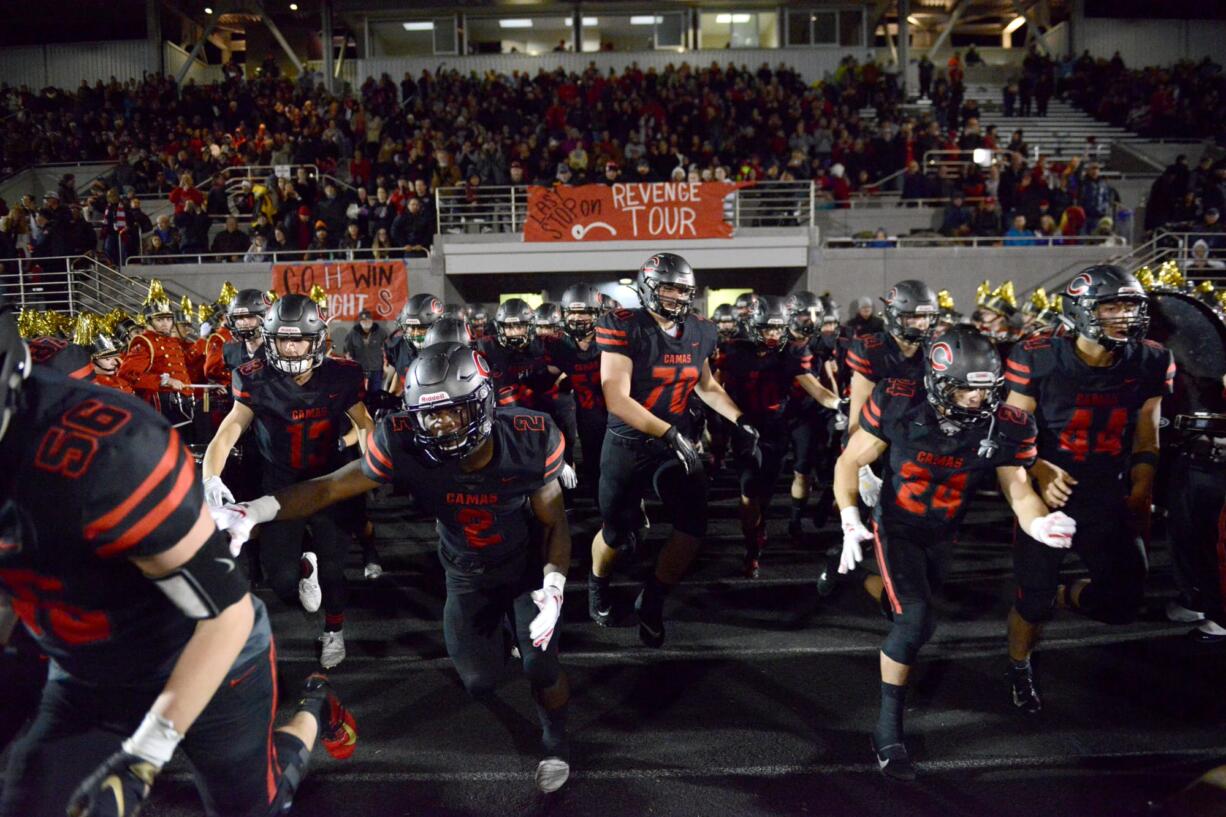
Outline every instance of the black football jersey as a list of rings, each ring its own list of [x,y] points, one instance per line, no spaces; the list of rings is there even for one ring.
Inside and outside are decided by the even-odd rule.
[[[976,488],[995,479],[994,468],[1013,465],[1029,468],[1035,461],[1037,429],[1033,415],[1003,403],[998,409],[992,435],[997,447],[988,458],[981,455],[980,448],[990,429],[987,425],[946,434],[920,383],[911,380],[887,379],[879,382],[861,412],[860,428],[890,445],[882,470],[883,487],[875,512],[880,520],[930,528],[954,527],[961,519]]]
[[[1072,492],[1074,500],[1081,501],[1098,496],[1115,502],[1121,494],[1119,490],[1102,490],[1108,482],[1121,483],[1129,467],[1138,410],[1148,399],[1170,393],[1177,370],[1171,351],[1153,341],[1125,345],[1112,367],[1091,367],[1076,354],[1076,337],[1037,336],[1017,343],[1005,366],[1005,378],[1008,388],[1036,400],[1035,412],[1039,430],[1038,455],[1070,473],[1082,486]]]
[[[352,428],[346,410],[365,399],[365,376],[356,362],[329,357],[325,359],[305,385],[299,385],[292,376],[284,373],[262,360],[253,360],[234,370],[232,392],[236,401],[248,406],[255,414],[254,426],[256,442],[263,460],[266,488],[280,487],[327,473],[340,462],[336,441]]]
[[[924,356],[922,348],[910,357],[904,356],[895,338],[885,331],[871,334],[852,337],[846,356],[846,361],[849,368],[875,383],[887,378],[922,380],[924,373]]]
[[[486,336],[478,342],[477,348],[488,363],[496,392],[498,406],[518,405],[527,408],[538,408],[544,393],[550,389],[555,378],[548,374],[544,344],[538,340],[533,340],[525,350],[510,349],[499,343],[496,337]]]
[[[722,363],[722,382],[727,392],[753,425],[760,429],[780,424],[791,400],[797,377],[811,373],[812,355],[805,340],[782,345],[779,349],[762,353],[756,345],[742,344],[731,347]]]
[[[402,383],[406,382],[407,374],[409,368],[418,356],[419,351],[406,340],[402,338],[393,348],[392,366]]]
[[[393,483],[412,494],[419,508],[435,516],[441,546],[458,555],[474,556],[492,563],[502,562],[530,543],[530,496],[556,476],[564,465],[565,442],[549,415],[517,407],[496,407],[491,430],[494,448],[491,461],[481,471],[465,473],[458,459],[435,462],[414,444],[414,421],[406,414],[393,414],[379,421],[362,462],[363,473],[374,482]]]
[[[266,360],[266,354],[265,347],[262,343],[253,354],[249,351],[246,341],[240,339],[227,342],[222,346],[222,355],[224,363],[230,371],[234,371],[254,359]]]
[[[85,347],[60,338],[50,337],[31,338],[27,343],[32,362],[49,368],[73,379],[91,381],[95,379],[91,351]]]
[[[176,431],[146,403],[117,390],[81,383],[36,366],[22,387],[22,406],[0,444],[0,466],[4,500],[0,504],[0,588],[44,653],[75,678],[110,685],[165,676],[196,627],[128,559],[155,555],[171,549],[208,513],[193,459]]]
[[[545,362],[565,373],[572,385],[578,411],[605,411],[605,403],[600,378],[601,352],[598,344],[593,340],[586,351],[580,348],[576,342],[567,335],[545,344]]]
[[[602,352],[628,356],[633,363],[630,397],[663,421],[687,430],[687,408],[690,396],[701,375],[703,367],[715,350],[718,340],[716,324],[692,314],[687,316],[677,337],[667,335],[646,309],[620,309],[601,316],[596,329],[596,340]],[[608,428],[621,436],[641,439],[645,436],[611,413]]]

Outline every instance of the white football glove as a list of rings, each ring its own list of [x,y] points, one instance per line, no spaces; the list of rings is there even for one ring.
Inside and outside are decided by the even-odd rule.
[[[564,464],[559,474],[558,478],[563,488],[571,490],[577,487],[579,479],[575,469],[569,464]]]
[[[281,506],[273,496],[264,496],[246,503],[228,504],[219,508],[210,507],[210,512],[218,529],[230,535],[230,551],[233,557],[237,558],[244,544],[249,540],[252,531],[257,525],[274,520]]]
[[[1050,547],[1063,549],[1072,547],[1072,538],[1076,530],[1076,521],[1061,511],[1056,511],[1047,515],[1035,518],[1031,523],[1028,531],[1029,535],[1037,541]]]
[[[210,508],[220,508],[227,504],[231,504],[235,502],[234,496],[218,475],[214,475],[205,479],[203,485],[206,502]]]
[[[858,474],[860,499],[869,507],[875,507],[879,500],[882,480],[873,473],[869,465],[862,465]]]
[[[844,574],[851,572],[863,558],[863,551],[860,543],[874,538],[873,534],[866,528],[861,519],[859,509],[853,506],[841,510],[843,537],[843,547],[838,572]]]
[[[531,623],[529,632],[535,646],[543,651],[547,649],[559,619],[564,598],[564,586],[567,578],[560,572],[551,572],[545,576],[542,588],[532,592],[531,596],[540,611]]]

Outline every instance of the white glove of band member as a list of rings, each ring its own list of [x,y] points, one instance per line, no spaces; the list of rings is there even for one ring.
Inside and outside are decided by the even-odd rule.
[[[859,509],[853,506],[841,510],[843,537],[843,547],[838,572],[843,575],[853,570],[863,558],[863,551],[860,543],[874,538],[873,534],[866,528],[861,519]]]
[[[551,572],[545,576],[542,588],[532,592],[531,596],[540,611],[530,624],[530,636],[533,641],[533,645],[543,651],[547,649],[550,641],[554,634],[556,625],[559,619],[564,598],[564,586],[567,578],[560,572]]]
[[[1030,524],[1028,532],[1033,539],[1047,546],[1061,549],[1070,548],[1072,544],[1072,538],[1076,531],[1076,521],[1061,511],[1056,511],[1047,515],[1035,518]]]
[[[230,537],[230,551],[233,557],[237,558],[243,546],[248,540],[252,531],[257,525],[274,520],[280,508],[279,502],[272,496],[264,496],[250,502],[235,504],[228,504],[220,508],[209,508],[217,529],[228,533]]]
[[[206,502],[210,508],[220,508],[227,504],[231,504],[235,502],[234,496],[218,475],[214,475],[205,479],[203,485]]]
[[[862,501],[869,507],[875,507],[879,500],[882,480],[873,473],[869,465],[862,465],[858,473],[859,493]]]
[[[577,487],[579,479],[577,474],[573,467],[569,464],[564,464],[559,474],[558,478],[563,488],[571,490]]]

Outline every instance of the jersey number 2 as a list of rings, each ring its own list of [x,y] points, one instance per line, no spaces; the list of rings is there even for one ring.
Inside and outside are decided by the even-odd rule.
[[[494,514],[489,510],[469,507],[461,510],[457,513],[457,520],[462,526],[468,545],[475,550],[500,543],[504,540],[501,535],[496,533],[486,533],[494,526],[495,520]]]
[[[929,470],[909,460],[900,468],[900,475],[903,481],[895,501],[901,508],[919,516],[926,516],[929,506],[935,511],[945,511],[947,520],[952,520],[957,513],[962,502],[968,475],[965,471],[952,475],[946,482],[937,484],[929,505],[923,503],[932,485],[932,475]]]

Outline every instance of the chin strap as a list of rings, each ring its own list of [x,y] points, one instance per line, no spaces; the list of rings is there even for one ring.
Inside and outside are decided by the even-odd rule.
[[[991,418],[987,436],[979,442],[978,456],[984,459],[990,459],[994,457],[999,449],[999,443],[995,440],[994,435],[996,420],[996,414],[994,411]]]

